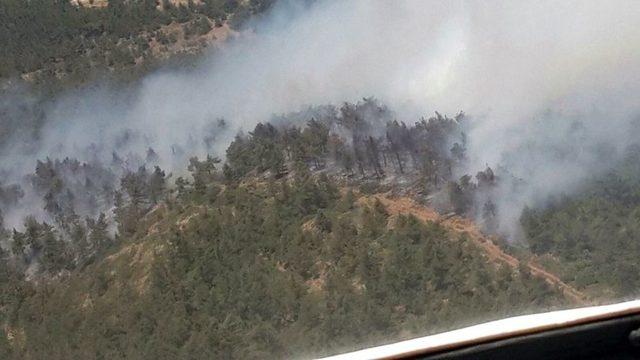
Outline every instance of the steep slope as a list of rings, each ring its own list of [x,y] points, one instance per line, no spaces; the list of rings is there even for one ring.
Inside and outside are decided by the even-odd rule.
[[[476,243],[433,222],[425,223],[412,216],[394,215],[394,207],[385,208],[382,202],[359,200],[351,191],[340,195],[336,185],[330,178],[299,174],[288,179],[261,181],[245,178],[243,184],[222,187],[214,181],[201,188],[186,188],[178,196],[155,208],[139,222],[136,232],[91,264],[60,278],[22,284],[29,289],[16,295],[20,300],[5,306],[6,337],[15,358],[177,358],[256,358],[322,355],[435,332],[470,323],[534,310],[563,306],[570,301],[544,281],[508,266],[495,266],[482,255]]]
[[[0,346],[10,348],[13,358],[274,358],[323,355],[436,332],[496,318],[582,304],[591,301],[565,274],[538,264],[543,257],[511,255],[462,216],[443,216],[414,202],[407,193],[433,197],[443,193],[445,210],[472,214],[474,192],[500,181],[489,168],[476,175],[477,183],[469,176],[454,180],[451,167],[464,161],[464,136],[461,132],[462,114],[454,119],[437,115],[408,126],[388,119],[392,116],[373,99],[365,99],[360,103],[321,107],[288,117],[310,119],[303,129],[288,125],[258,124],[251,133],[238,135],[227,150],[227,160],[220,171],[220,160],[211,156],[189,159],[189,178],[178,176],[170,186],[164,170],[152,165],[159,155],[149,148],[144,164],[135,171],[112,172],[99,164],[83,163],[73,159],[38,161],[31,185],[42,194],[47,212],[56,217],[54,226],[30,217],[23,231],[2,231],[8,250],[0,263],[9,273],[1,283],[0,314],[6,340]],[[110,212],[80,219],[69,201],[84,197]],[[19,203],[20,186],[9,184],[0,187],[3,200],[13,206]],[[538,256],[554,249],[544,236],[531,243]],[[372,130],[377,121],[388,126],[385,135]],[[405,197],[391,196],[388,189],[404,191]],[[114,165],[126,162],[114,152]],[[22,275],[37,267],[27,282]],[[117,235],[108,232],[110,224],[117,228]],[[372,113],[380,118],[361,120]]]
[[[523,228],[532,252],[538,256],[548,267],[554,268],[564,281],[581,290],[605,301],[614,301],[626,298],[636,298],[639,294],[640,281],[636,275],[640,272],[640,265],[637,260],[640,255],[640,245],[638,241],[640,212],[640,153],[636,148],[631,150],[625,160],[618,164],[608,173],[594,179],[578,194],[557,199],[543,209],[528,209],[523,213],[522,222]]]
[[[87,1],[33,1],[7,0],[0,3],[0,41],[3,45],[3,56],[0,60],[0,80],[19,78],[46,87],[70,87],[86,83],[107,73],[117,78],[128,79],[138,77],[161,65],[165,65],[167,57],[179,61],[225,39],[229,34],[229,27],[238,28],[243,21],[268,9],[272,2],[268,0],[232,1],[215,0],[197,1],[95,0]]]
[[[532,259],[526,261],[522,261],[513,256],[506,253],[497,245],[493,241],[491,237],[483,234],[474,222],[456,215],[450,216],[442,216],[436,211],[415,203],[411,198],[405,197],[394,198],[386,194],[378,194],[373,197],[382,202],[391,214],[402,215],[406,215],[410,214],[423,221],[436,222],[451,231],[458,233],[463,233],[469,237],[487,256],[492,261],[498,261],[507,264],[515,269],[522,265],[534,276],[542,278],[552,286],[559,288],[566,296],[570,298],[578,305],[585,305],[590,303],[587,296],[573,287],[565,283],[556,275],[551,273],[543,268]]]

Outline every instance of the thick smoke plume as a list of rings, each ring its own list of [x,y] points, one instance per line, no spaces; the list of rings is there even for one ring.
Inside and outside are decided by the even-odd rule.
[[[462,174],[490,167],[507,169],[511,177],[524,180],[515,185],[507,182],[497,190],[502,228],[513,235],[522,206],[542,204],[549,195],[571,191],[585,179],[603,169],[640,135],[636,122],[640,109],[640,26],[640,1],[539,1],[535,2],[399,1],[319,1],[304,6],[279,3],[267,17],[188,72],[160,72],[147,77],[137,88],[119,92],[108,88],[72,92],[55,101],[45,111],[45,126],[36,134],[24,130],[9,137],[1,153],[4,183],[21,182],[23,175],[33,171],[36,159],[74,157],[84,161],[112,162],[114,149],[135,169],[150,146],[157,154],[157,163],[170,171],[181,171],[190,155],[221,154],[239,129],[250,130],[257,122],[267,120],[274,114],[296,111],[310,105],[356,101],[364,96],[374,96],[394,109],[399,119],[409,123],[436,110],[452,115],[463,109],[471,119],[468,131],[468,168],[458,170]],[[12,124],[3,117],[2,127]]]

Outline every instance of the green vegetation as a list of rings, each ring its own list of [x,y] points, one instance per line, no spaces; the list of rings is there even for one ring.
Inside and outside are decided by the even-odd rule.
[[[432,190],[452,179],[452,165],[459,163],[464,158],[465,138],[462,128],[464,114],[460,113],[453,119],[438,113],[427,119],[422,117],[411,126],[393,119],[394,114],[374,98],[365,98],[356,104],[345,103],[338,108],[331,106],[318,106],[300,114],[296,113],[275,120],[280,126],[259,123],[248,135],[239,134],[228,148],[224,174],[228,181],[234,181],[254,170],[261,172],[268,171],[277,177],[285,174],[295,164],[299,163],[313,170],[336,170],[351,178],[382,180],[387,174],[403,175],[415,175],[423,179],[427,188]],[[294,121],[300,118],[307,119],[303,127],[298,127]],[[329,132],[333,128],[340,132]]]
[[[102,163],[82,163],[73,159],[38,161],[28,189],[43,199],[50,224],[28,217],[22,230],[1,230],[7,250],[2,252],[0,320],[5,333],[0,345],[11,358],[83,359],[126,358],[275,358],[323,355],[450,329],[480,321],[565,305],[570,302],[556,289],[524,270],[489,262],[472,241],[435,223],[423,223],[411,216],[391,217],[381,203],[356,194],[343,184],[353,181],[365,195],[388,188],[378,181],[385,173],[412,174],[445,185],[452,156],[448,143],[439,144],[440,137],[458,133],[458,121],[438,115],[410,126],[388,121],[388,134],[378,135],[360,115],[372,109],[386,117],[372,99],[354,105],[344,104],[339,118],[333,108],[321,110],[303,128],[260,124],[246,136],[241,133],[229,147],[225,164],[215,157],[191,158],[187,167],[190,176],[176,177],[172,186],[160,167],[123,170],[125,161],[114,151],[112,168]],[[25,194],[19,185],[1,185],[0,200],[10,210]],[[329,127],[344,126],[352,134],[350,142],[329,133]],[[159,156],[149,148],[145,159],[152,164]],[[478,177],[480,187],[489,173]],[[84,204],[94,211],[87,215]]]
[[[129,235],[125,235],[102,256],[66,275],[31,283],[3,268],[1,317],[11,339],[0,343],[14,358],[55,359],[78,358],[95,359],[110,358],[271,358],[328,354],[382,342],[431,333],[478,321],[561,304],[566,300],[542,280],[504,266],[488,263],[470,241],[449,233],[437,224],[420,222],[412,217],[390,218],[381,203],[360,203],[350,190],[341,196],[336,183],[326,176],[315,176],[301,168],[292,177],[260,183],[249,177],[226,186],[206,175],[215,161],[192,161],[194,180],[202,182],[199,188],[185,181],[178,196],[170,196],[137,221]],[[136,191],[132,180],[123,183],[132,199],[146,191]]]
[[[451,118],[439,114],[408,124],[397,120],[390,110],[370,97],[358,102],[314,107],[300,113],[282,115],[237,136],[226,151],[225,161],[210,155],[190,158],[185,171],[158,167],[189,155],[190,148],[168,143],[175,158],[162,160],[152,147],[143,154],[133,154],[130,145],[146,135],[126,128],[104,158],[99,145],[84,149],[87,160],[41,158],[19,184],[3,182],[10,169],[1,169],[0,196],[0,359],[108,359],[281,358],[325,355],[449,329],[497,318],[571,304],[560,292],[526,270],[491,262],[464,234],[452,233],[437,223],[424,223],[411,216],[390,216],[382,204],[370,196],[414,181],[421,184],[420,195],[437,195],[444,210],[478,217],[489,232],[498,229],[493,191],[501,179],[488,167],[474,175],[454,176],[467,162],[464,113]],[[166,0],[111,0],[102,7],[99,0],[76,6],[65,0],[0,0],[0,80],[0,147],[7,148],[11,142],[37,145],[48,122],[46,110],[61,89],[85,83],[105,73],[131,80],[157,66],[183,61],[181,45],[225,24],[237,29],[244,20],[267,11],[273,0],[205,0],[177,6]],[[575,287],[600,299],[638,296],[640,243],[640,149],[631,149],[624,163],[571,196],[554,200],[546,209],[525,209],[521,220],[530,251],[547,267]],[[211,123],[211,132],[188,139],[210,149],[227,124],[221,119]],[[34,87],[14,83],[20,76]],[[16,217],[25,221],[13,229]],[[531,256],[523,248],[517,256]],[[11,214],[11,225],[2,217]]]
[[[633,148],[628,151],[626,159],[614,170],[594,180],[575,197],[567,197],[553,201],[547,208],[539,210],[527,209],[522,216],[522,223],[532,252],[539,256],[550,255],[555,259],[564,279],[572,283],[578,288],[589,289],[600,298],[618,299],[638,296],[640,281],[636,275],[640,272],[638,235],[640,231],[640,154],[637,149]]]
[[[162,31],[161,27],[173,22],[184,25],[186,36],[200,35],[230,19],[236,25],[249,16],[265,11],[273,2],[266,0],[237,1],[217,0],[205,0],[197,5],[192,2],[184,6],[174,6],[170,1],[162,1],[160,6],[156,0],[109,0],[106,6],[73,5],[67,0],[1,0],[0,5],[0,43],[3,49],[3,55],[0,59],[0,78],[13,77],[32,72],[31,81],[46,82],[63,77],[67,82],[75,83],[84,82],[97,72],[111,69],[118,73],[145,70],[133,67],[141,60],[145,67],[152,66],[154,54],[149,43],[154,39],[165,45],[177,40],[173,36]]]
[[[438,115],[409,126],[388,120],[391,114],[373,99],[367,99],[356,104],[345,104],[338,109],[328,106],[310,110],[315,113],[302,129],[285,122],[279,126],[259,123],[247,136],[239,134],[227,149],[227,161],[220,167],[220,160],[209,155],[205,159],[191,158],[187,167],[194,179],[191,185],[183,176],[176,179],[175,188],[180,196],[190,196],[194,199],[214,199],[220,191],[219,187],[206,185],[219,180],[228,186],[237,186],[247,180],[288,178],[293,173],[319,172],[356,182],[362,192],[371,193],[385,189],[379,182],[386,174],[422,178],[429,189],[437,189],[437,184],[445,184],[451,175],[452,152],[443,137],[455,138],[460,132],[459,121]],[[0,184],[0,210],[15,219],[3,233],[16,266],[23,271],[50,274],[75,269],[102,252],[105,248],[135,233],[139,219],[165,198],[167,175],[158,165],[160,156],[149,147],[144,158],[130,153],[120,154],[116,148],[111,152],[111,161],[97,160],[81,162],[74,158],[37,160],[34,172],[26,176],[27,181],[17,184]],[[25,214],[20,205],[26,202],[43,203],[44,215],[31,216],[38,212],[32,208]],[[137,135],[124,129],[119,146],[124,147]],[[378,134],[373,124],[386,120],[387,134]],[[100,159],[99,149],[92,147],[85,149],[92,159]],[[25,218],[24,230],[10,230],[16,226],[15,218]],[[208,145],[216,138],[204,133],[203,142]],[[330,134],[329,128],[339,128],[345,135]],[[224,129],[224,121],[218,120],[214,130]],[[116,237],[105,230],[117,228]],[[363,120],[370,113],[380,117]],[[305,206],[306,199],[302,199],[299,206]],[[462,147],[456,142],[452,148]]]
[[[609,298],[618,300],[622,298],[637,297],[640,281],[637,276],[640,272],[640,244],[637,239],[640,232],[640,152],[635,147],[628,151],[626,159],[611,172],[594,180],[575,197],[557,199],[545,209],[538,210],[528,209],[522,214],[522,224],[532,251],[538,255],[551,255],[556,259],[565,279],[579,288],[592,289],[593,293],[604,299]]]

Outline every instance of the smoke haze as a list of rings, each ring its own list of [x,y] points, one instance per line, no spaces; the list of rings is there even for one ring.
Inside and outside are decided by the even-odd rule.
[[[114,149],[128,156],[133,169],[150,146],[157,152],[159,165],[174,172],[184,169],[188,156],[212,153],[221,156],[237,131],[246,130],[276,114],[300,110],[307,106],[355,101],[365,96],[374,96],[394,110],[400,120],[410,123],[436,110],[451,115],[463,110],[471,119],[468,125],[468,167],[458,171],[474,173],[488,166],[508,169],[509,175],[524,181],[514,185],[509,181],[496,190],[502,229],[514,235],[522,206],[542,204],[548,196],[574,190],[585,179],[610,165],[640,134],[638,121],[640,76],[640,1],[540,1],[536,2],[408,1],[334,1],[317,1],[311,5],[277,4],[270,15],[212,54],[191,72],[159,72],[146,77],[138,87],[124,91],[102,88],[67,93],[46,108],[46,123],[36,138],[30,133],[15,134],[1,152],[4,183],[20,182],[23,175],[33,171],[36,159],[74,157],[84,161],[111,162]],[[228,126],[220,127],[216,119],[224,119]],[[11,122],[2,118],[0,125],[9,126]]]

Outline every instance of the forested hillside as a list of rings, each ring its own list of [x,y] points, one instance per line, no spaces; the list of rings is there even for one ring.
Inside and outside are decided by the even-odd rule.
[[[578,303],[540,277],[538,267],[559,274],[565,282],[587,292],[595,303],[634,294],[634,215],[639,158],[633,148],[617,170],[586,187],[577,197],[560,199],[547,208],[526,210],[521,218],[526,238],[507,247],[516,248],[522,267],[495,260],[463,232],[401,214],[394,217],[368,194],[398,191],[443,211],[473,218],[491,233],[493,188],[509,177],[496,175],[491,168],[458,178],[453,171],[466,161],[465,115],[423,117],[411,125],[395,120],[393,112],[372,98],[357,103],[316,107],[300,112],[277,116],[246,133],[239,133],[226,150],[225,162],[212,156],[190,158],[185,173],[169,174],[160,167],[160,155],[151,147],[143,154],[113,151],[109,162],[70,159],[41,159],[23,184],[5,183],[0,186],[0,208],[12,224],[26,202],[41,201],[43,212],[27,216],[20,226],[2,226],[2,242],[4,347],[16,357],[82,358],[213,357],[252,358],[318,355],[431,333],[477,321]],[[127,132],[120,145],[124,148],[133,135]],[[216,120],[215,129],[225,129],[224,120]],[[201,133],[204,144],[216,139]],[[542,265],[530,267],[529,256]]]
[[[463,235],[450,233],[436,223],[423,223],[410,216],[390,217],[381,203],[366,199],[324,175],[314,175],[304,166],[298,166],[289,176],[262,180],[249,175],[221,183],[213,163],[192,162],[193,181],[178,186],[176,193],[155,201],[151,191],[139,197],[147,206],[146,215],[134,214],[119,219],[120,234],[116,240],[94,228],[88,240],[106,244],[70,273],[28,281],[7,262],[3,262],[2,318],[4,333],[2,347],[14,358],[226,358],[295,357],[326,354],[448,329],[464,324],[568,303],[560,293],[527,272],[491,262]],[[46,254],[55,252],[45,240],[54,234],[39,230],[44,242],[43,266],[51,265]]]
[[[640,266],[637,259],[640,255],[640,177],[640,153],[637,148],[630,148],[625,159],[608,173],[593,180],[576,196],[555,199],[549,206],[543,209],[526,209],[522,215],[522,223],[532,252],[544,258],[550,267],[558,269],[565,279],[580,288],[587,289],[597,296],[606,299],[634,298],[638,295]]]
[[[311,358],[434,333],[508,316],[633,299],[640,296],[640,151],[637,94],[640,59],[631,46],[640,39],[632,1],[616,11],[586,3],[578,10],[564,4],[514,4],[406,1],[150,0],[0,0],[0,359],[260,359]]]
[[[275,118],[269,123],[260,123],[249,134],[239,134],[228,148],[225,163],[214,157],[190,158],[187,176],[172,176],[158,166],[159,156],[151,147],[143,156],[113,152],[111,163],[50,159],[38,161],[26,184],[2,184],[0,196],[5,214],[12,214],[30,197],[41,198],[45,215],[27,216],[21,229],[4,229],[2,319],[7,347],[15,357],[82,358],[214,357],[257,358],[328,354],[386,341],[430,333],[477,321],[567,304],[573,302],[527,269],[490,261],[465,235],[409,216],[390,216],[383,205],[365,195],[394,188],[398,181],[416,184],[426,194],[460,188],[452,179],[451,165],[464,159],[463,114],[454,119],[438,115],[409,126],[393,120],[391,112],[372,98],[359,103],[320,107]],[[293,126],[298,118],[308,119],[303,127]]]
[[[0,43],[3,49],[3,55],[0,59],[0,78],[23,76],[26,80],[50,86],[49,81],[62,79],[67,83],[82,83],[104,72],[111,72],[117,75],[143,73],[174,52],[188,53],[205,47],[208,41],[215,40],[215,35],[203,38],[215,28],[225,25],[238,26],[248,17],[265,11],[273,2],[264,0],[240,1],[207,0],[199,2],[179,2],[148,0],[112,0],[105,2],[106,6],[92,6],[83,2],[79,5],[66,0],[1,0],[0,5]],[[188,46],[190,39],[201,40]],[[186,43],[182,46],[171,46],[177,42]],[[217,33],[226,36],[226,30]]]
[[[271,123],[260,123],[248,134],[238,134],[228,147],[224,164],[210,155],[203,159],[192,157],[186,168],[194,173],[191,185],[206,197],[205,184],[216,176],[231,184],[255,177],[279,179],[284,178],[302,168],[360,186],[368,192],[375,191],[380,187],[415,183],[419,194],[430,198],[444,211],[455,211],[462,215],[475,213],[477,208],[490,209],[491,199],[475,202],[475,193],[494,187],[498,180],[490,168],[476,174],[475,179],[467,174],[457,181],[452,168],[465,160],[464,114],[451,118],[438,114],[428,119],[422,118],[410,127],[393,119],[390,111],[372,98],[353,104],[345,103],[341,107],[323,106],[274,118]],[[15,265],[23,271],[51,273],[75,269],[111,242],[106,235],[115,231],[119,237],[134,233],[137,220],[161,201],[167,189],[179,192],[190,183],[188,178],[168,173],[158,165],[170,159],[162,159],[151,146],[142,154],[134,153],[126,148],[140,136],[125,129],[118,141],[122,150],[113,149],[106,161],[101,158],[100,148],[92,145],[84,151],[90,161],[81,161],[73,158],[37,160],[33,171],[20,183],[0,182],[0,219],[5,228],[2,235],[16,260]],[[205,132],[200,139],[208,148],[216,139]],[[485,210],[482,218],[489,224],[496,214]],[[36,211],[25,211],[25,205],[33,203],[42,207]],[[224,131],[224,120],[212,124],[215,131]],[[300,118],[307,119],[303,128],[294,125]],[[172,145],[171,149],[180,149],[179,145]]]

